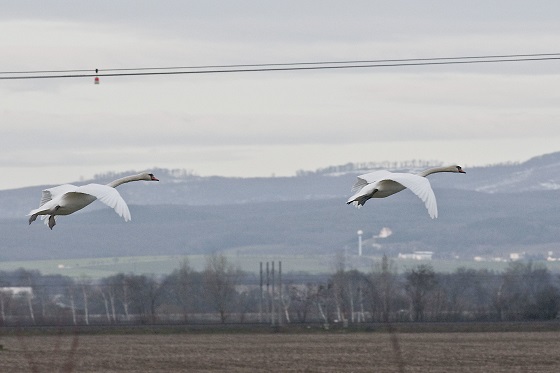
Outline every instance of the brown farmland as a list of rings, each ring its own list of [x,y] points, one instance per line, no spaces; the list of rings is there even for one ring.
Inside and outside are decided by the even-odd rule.
[[[124,334],[73,334],[47,335],[13,334],[0,336],[0,372],[253,372],[560,372],[560,331],[522,332],[505,332],[393,333],[382,332],[332,333],[216,333]]]

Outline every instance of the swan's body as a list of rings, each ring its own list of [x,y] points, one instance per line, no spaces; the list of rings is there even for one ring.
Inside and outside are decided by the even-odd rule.
[[[128,176],[115,180],[107,185],[95,184],[89,184],[82,186],[78,186],[66,184],[43,190],[40,207],[29,212],[29,225],[41,214],[43,219],[49,218],[45,222],[51,230],[56,223],[56,216],[61,215],[69,215],[85,207],[97,199],[114,209],[119,216],[123,217],[125,221],[129,221],[131,217],[127,204],[115,188],[120,185],[127,182],[144,180],[149,181],[160,181],[150,173],[140,173],[142,174]]]
[[[438,217],[437,206],[435,195],[426,176],[433,173],[444,172],[465,173],[460,166],[452,165],[454,166],[430,168],[417,174],[403,173],[395,173],[383,170],[376,171],[358,176],[352,190],[355,194],[348,199],[347,204],[352,204],[359,208],[365,204],[365,202],[371,198],[384,198],[408,188],[424,202],[429,214],[432,219]]]

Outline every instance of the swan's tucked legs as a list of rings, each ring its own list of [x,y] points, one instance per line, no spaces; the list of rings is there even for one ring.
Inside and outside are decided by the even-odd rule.
[[[38,216],[38,214],[34,214],[30,216],[29,220],[29,224],[30,224],[36,220]]]
[[[52,230],[55,225],[56,225],[55,216],[56,215],[51,215],[49,216],[48,225],[51,230]]]
[[[364,205],[367,200],[372,197],[375,193],[379,191],[380,190],[376,188],[370,194],[361,196],[351,201],[348,201],[347,204],[354,204],[359,208]]]

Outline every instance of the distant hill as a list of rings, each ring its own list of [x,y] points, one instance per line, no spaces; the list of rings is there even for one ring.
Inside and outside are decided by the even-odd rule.
[[[201,206],[171,205],[131,206],[133,221],[126,223],[109,209],[101,209],[61,218],[52,232],[39,221],[28,227],[26,219],[0,219],[0,260],[122,256],[143,255],[199,254],[220,250],[238,250],[241,254],[247,252],[273,255],[277,252],[314,254],[338,252],[346,248],[355,249],[357,244],[356,230],[364,230],[364,253],[373,254],[373,237],[384,227],[390,228],[393,234],[387,238],[374,240],[383,248],[378,252],[392,255],[419,250],[432,250],[441,258],[506,255],[510,252],[524,251],[540,255],[560,247],[560,210],[551,201],[560,201],[560,191],[544,191],[517,198],[520,194],[493,194],[436,188],[440,215],[438,219],[430,219],[421,201],[409,192],[405,191],[386,199],[372,200],[359,210],[347,205],[339,198],[319,200],[263,202],[248,204]]]
[[[34,187],[0,191],[0,205],[5,213],[0,220],[0,260],[127,256],[139,255],[205,253],[218,250],[236,250],[272,254],[276,251],[316,253],[333,252],[356,247],[356,230],[364,230],[365,249],[372,253],[374,242],[381,245],[381,251],[391,255],[416,250],[430,250],[440,257],[463,257],[503,255],[513,251],[523,251],[538,256],[560,247],[560,210],[557,205],[560,195],[560,152],[535,158],[523,163],[467,168],[467,175],[436,174],[429,177],[436,193],[440,215],[436,220],[430,219],[421,201],[407,190],[385,199],[369,201],[360,211],[345,204],[356,175],[367,171],[361,166],[348,165],[310,172],[301,172],[295,177],[247,178],[202,177],[178,171],[158,169],[153,171],[160,179],[160,183],[133,183],[120,186],[119,190],[130,206],[133,220],[126,224],[113,212],[97,202],[71,217],[62,217],[52,232],[39,221],[28,227],[25,214],[39,203],[41,187]],[[389,227],[394,234],[384,239],[373,239],[382,227]],[[104,183],[123,175],[107,174],[96,177],[96,182]]]

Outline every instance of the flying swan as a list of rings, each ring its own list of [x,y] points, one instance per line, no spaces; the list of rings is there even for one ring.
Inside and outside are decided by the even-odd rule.
[[[40,214],[51,230],[56,225],[56,216],[61,215],[69,215],[85,207],[97,199],[115,210],[118,215],[124,218],[125,221],[129,221],[131,217],[127,204],[115,188],[120,185],[128,182],[137,181],[160,181],[151,173],[142,173],[125,177],[113,181],[108,184],[104,185],[94,183],[81,186],[66,184],[43,190],[39,208],[30,211],[26,216],[30,216],[29,220],[29,224],[36,220]]]
[[[384,198],[408,188],[424,202],[429,214],[432,219],[437,218],[438,213],[436,199],[430,184],[426,176],[434,173],[443,172],[466,173],[460,166],[455,165],[444,167],[438,167],[427,169],[417,174],[405,173],[395,173],[384,170],[376,171],[358,176],[356,181],[352,189],[353,195],[348,199],[347,204],[352,204],[359,208],[365,204],[365,202],[371,198]]]

